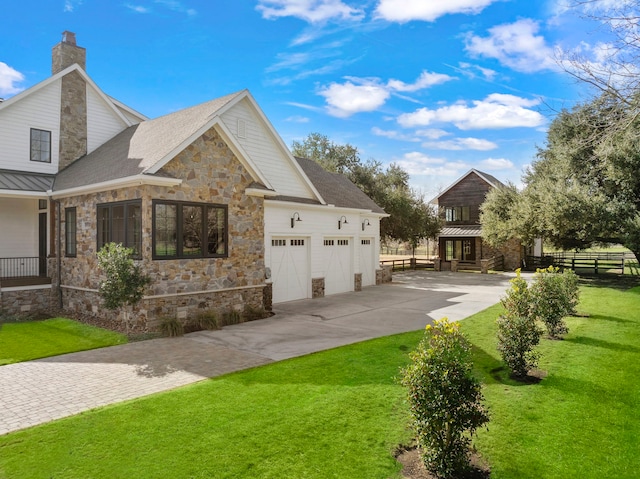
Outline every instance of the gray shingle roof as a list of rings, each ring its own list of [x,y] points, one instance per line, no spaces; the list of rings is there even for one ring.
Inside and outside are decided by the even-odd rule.
[[[342,207],[370,210],[376,213],[384,213],[384,210],[379,206],[361,190],[345,176],[341,174],[328,172],[322,168],[319,164],[312,160],[296,157],[296,159],[304,172],[327,203]]]
[[[173,151],[210,121],[221,108],[243,92],[238,92],[129,127],[94,151],[71,164],[57,175],[54,187],[56,191],[108,181],[145,173],[168,154]]]
[[[50,174],[34,173],[21,172],[8,170],[0,170],[0,190],[8,190],[30,192],[45,192],[51,189],[54,181],[54,175]]]

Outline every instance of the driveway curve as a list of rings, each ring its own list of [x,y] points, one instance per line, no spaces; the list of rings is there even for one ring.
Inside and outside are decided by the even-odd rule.
[[[0,367],[0,435],[75,414],[98,407],[161,392],[223,374],[382,336],[421,329],[432,320],[445,316],[452,320],[460,320],[497,303],[506,290],[511,274],[477,274],[418,271],[395,273],[393,283],[365,288],[360,292],[346,293],[322,298],[278,304],[274,308],[275,315],[267,319],[226,327],[221,330],[190,333],[180,338],[165,338],[127,344],[30,361]]]

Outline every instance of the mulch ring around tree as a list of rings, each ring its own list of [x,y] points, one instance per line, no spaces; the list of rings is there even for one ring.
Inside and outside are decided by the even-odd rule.
[[[421,450],[416,446],[400,446],[396,452],[395,457],[403,466],[402,474],[405,479],[438,479],[436,476],[427,471],[421,457]],[[470,470],[465,474],[456,479],[490,479],[490,468],[475,451],[470,454]]]

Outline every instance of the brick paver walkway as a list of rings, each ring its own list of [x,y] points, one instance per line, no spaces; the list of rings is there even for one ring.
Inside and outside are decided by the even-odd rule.
[[[207,378],[268,363],[270,359],[261,356],[196,341],[187,336],[180,338],[165,338],[98,349],[9,365],[0,367],[0,434],[6,433],[79,413],[94,408],[131,399],[193,383]]]

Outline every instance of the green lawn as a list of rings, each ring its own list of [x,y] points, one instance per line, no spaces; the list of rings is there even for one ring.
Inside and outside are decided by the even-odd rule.
[[[404,392],[394,378],[423,333],[419,331],[366,342],[213,379],[184,388],[87,413],[0,437],[0,478],[329,478],[399,478],[399,467],[391,455],[395,446],[409,440]],[[463,330],[473,342],[478,373],[482,379],[491,417],[488,430],[482,430],[475,443],[492,468],[492,478],[633,478],[640,468],[640,421],[636,421],[640,405],[640,288],[626,291],[590,286],[582,288],[581,312],[590,314],[589,318],[569,318],[570,333],[564,341],[543,341],[541,366],[549,375],[539,384],[522,385],[507,378],[495,351],[494,321],[500,310],[499,305],[463,321]]]
[[[13,363],[78,351],[91,349],[123,343],[127,342],[126,336],[110,331],[94,327],[64,318],[55,318],[42,321],[0,323],[0,365]]]

